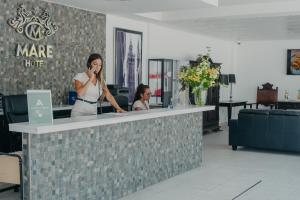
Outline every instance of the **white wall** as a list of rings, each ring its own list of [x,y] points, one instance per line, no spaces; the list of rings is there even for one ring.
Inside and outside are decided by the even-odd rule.
[[[254,102],[256,101],[256,91],[257,87],[264,83],[269,82],[279,89],[278,98],[283,100],[284,91],[287,90],[291,99],[297,99],[297,92],[300,88],[300,76],[286,75],[287,59],[287,49],[299,48],[300,44],[300,40],[286,40],[284,41],[266,41],[246,42],[242,42],[241,45],[237,46],[236,56],[237,60],[236,65],[236,77],[237,81],[236,86],[234,91],[236,99],[241,99],[248,100]]]
[[[288,90],[291,99],[296,99],[297,92],[300,88],[300,76],[296,76],[286,75],[286,50],[290,48],[299,48],[300,40],[272,41],[265,41],[243,42],[239,45],[231,42],[203,36],[169,28],[150,23],[134,20],[112,15],[107,15],[106,62],[106,75],[108,83],[114,83],[114,67],[113,60],[114,56],[113,45],[114,28],[117,27],[139,31],[143,32],[143,73],[143,82],[147,83],[147,58],[170,58],[185,61],[195,59],[198,54],[206,52],[206,46],[212,47],[212,57],[215,62],[222,62],[222,73],[235,73],[237,82],[233,87],[233,98],[237,100],[246,100],[250,102],[255,102],[256,98],[256,87],[266,82],[270,82],[279,87],[279,99],[283,99],[284,90]],[[220,100],[228,100],[229,96],[229,87],[221,89]],[[220,108],[220,123],[225,122],[227,112],[225,108]],[[236,118],[239,108],[233,108],[233,118]]]
[[[206,47],[211,46],[211,56],[214,61],[222,63],[222,73],[229,73],[233,71],[235,65],[234,50],[235,52],[234,46],[231,42],[203,36],[169,28],[154,24],[130,19],[113,15],[107,15],[106,30],[107,35],[106,38],[106,75],[107,83],[114,83],[114,28],[118,27],[143,32],[143,82],[148,83],[147,75],[148,69],[147,62],[148,58],[167,58],[179,60],[183,63],[189,60],[194,60],[198,54],[202,54],[206,53]],[[228,88],[222,88],[220,95],[221,95],[220,99],[228,99]],[[220,123],[225,122],[227,110],[225,108],[221,108]]]
[[[274,84],[274,87],[278,87],[278,99],[282,100],[284,96],[284,91],[287,90],[291,99],[297,99],[297,92],[300,88],[300,76],[286,75],[287,59],[287,49],[295,49],[299,48],[300,40],[277,40],[275,41],[259,41],[243,42],[239,45],[233,43],[233,61],[234,65],[232,73],[236,73],[236,84],[233,85],[233,100],[245,100],[249,102],[256,102],[256,95],[257,87],[267,82]],[[234,107],[232,118],[237,118],[238,112],[243,107]],[[224,109],[221,114],[224,116],[225,112]],[[264,108],[264,105],[259,107]]]
[[[192,60],[196,58],[199,53],[206,53],[206,46],[210,46],[212,49],[212,57],[214,61],[223,63],[222,68],[222,72],[232,71],[233,67],[232,48],[232,43],[225,41],[185,32],[178,30],[168,28],[150,23],[129,19],[113,15],[107,15],[106,34],[107,32],[106,41],[106,68],[107,82],[112,83],[114,74],[113,68],[114,64],[113,62],[114,56],[114,28],[117,27],[144,32],[143,33],[143,66],[146,70],[144,71],[147,72],[147,58],[170,58],[180,60]],[[146,81],[147,74],[144,73]]]
[[[112,15],[106,15],[106,70],[106,81],[109,85],[114,83],[114,29],[116,28],[120,28],[138,31],[143,32],[143,43],[142,56],[143,58],[142,65],[144,69],[147,63],[148,51],[148,24],[140,21],[128,19],[123,17],[120,17]],[[145,80],[147,75],[143,73],[143,80]]]

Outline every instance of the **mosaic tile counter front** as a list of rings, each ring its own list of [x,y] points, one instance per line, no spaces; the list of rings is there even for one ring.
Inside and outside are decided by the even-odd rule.
[[[69,131],[40,134],[23,134],[24,174],[24,200],[33,200],[115,200],[162,181],[200,166],[202,159],[202,112],[196,112],[152,119],[148,119],[102,126]]]

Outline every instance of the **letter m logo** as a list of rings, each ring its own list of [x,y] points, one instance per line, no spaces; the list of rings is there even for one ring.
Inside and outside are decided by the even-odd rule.
[[[44,35],[43,34],[43,27],[40,23],[36,22],[32,22],[28,24],[25,29],[25,34],[29,39],[37,41],[43,39]]]

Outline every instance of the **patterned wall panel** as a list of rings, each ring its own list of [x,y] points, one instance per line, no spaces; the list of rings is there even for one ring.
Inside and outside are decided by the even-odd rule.
[[[96,13],[37,0],[23,1],[25,0],[1,0],[0,13],[0,92],[7,95],[14,94],[22,94],[28,89],[52,89],[53,104],[63,104],[67,103],[67,99],[68,91],[73,88],[72,79],[76,73],[86,70],[86,60],[90,53],[95,52],[100,53],[105,59],[106,27],[106,16],[100,13]],[[57,32],[43,40],[37,41],[33,41],[29,39],[23,34],[17,33],[13,28],[8,25],[7,20],[17,16],[17,9],[22,3],[28,11],[38,7],[45,9],[49,12],[51,19],[58,27]],[[54,45],[53,58],[43,58],[46,64],[42,67],[25,67],[23,63],[25,59],[22,57],[16,57],[16,47],[18,43],[21,44],[50,45]]]

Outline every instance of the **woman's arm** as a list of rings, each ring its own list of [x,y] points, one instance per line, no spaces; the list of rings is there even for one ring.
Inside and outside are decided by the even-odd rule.
[[[86,92],[90,84],[92,83],[91,80],[88,81],[84,84],[83,85],[80,81],[76,80],[75,81],[75,88],[78,95],[79,96],[83,96]]]
[[[93,68],[92,70],[88,70],[88,73],[87,71],[89,78],[89,80],[84,84],[81,82],[77,80],[75,80],[75,88],[78,95],[79,96],[83,96],[86,92],[90,84],[94,84],[92,83],[96,82],[96,77],[94,73],[92,72]]]
[[[117,103],[116,101],[109,91],[106,85],[105,85],[102,90],[103,90],[103,92],[106,98],[116,110],[118,112],[127,112],[121,108],[120,107]]]

